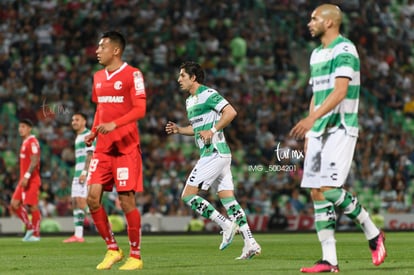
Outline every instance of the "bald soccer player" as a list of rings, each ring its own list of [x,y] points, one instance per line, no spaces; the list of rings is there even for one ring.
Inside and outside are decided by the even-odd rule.
[[[312,87],[313,95],[310,103],[308,116],[298,122],[292,129],[290,135],[298,139],[305,138],[305,151],[304,170],[301,187],[310,189],[314,207],[316,232],[322,247],[322,259],[316,262],[314,266],[301,268],[302,273],[339,272],[336,248],[335,232],[336,220],[335,207],[339,208],[350,218],[360,225],[368,241],[372,256],[373,265],[379,265],[384,262],[386,255],[384,233],[379,230],[372,221],[367,211],[363,208],[354,195],[343,188],[346,179],[350,170],[358,135],[358,109],[360,85],[360,61],[356,47],[351,41],[340,34],[340,26],[342,22],[342,13],[339,7],[329,4],[324,4],[313,10],[308,27],[311,35],[321,41],[321,45],[313,50],[310,60],[310,78],[309,82]]]

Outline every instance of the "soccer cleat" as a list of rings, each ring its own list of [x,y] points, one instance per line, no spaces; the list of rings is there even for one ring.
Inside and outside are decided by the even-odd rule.
[[[304,267],[299,270],[303,273],[317,273],[328,272],[337,273],[339,272],[339,268],[337,265],[333,265],[329,263],[330,262],[323,260],[321,260],[317,262],[316,263],[314,266],[310,267]]]
[[[246,260],[250,259],[256,255],[257,255],[261,254],[261,249],[260,245],[255,242],[253,244],[247,245],[244,246],[242,252],[241,256],[237,257],[236,260]]]
[[[221,231],[221,233],[223,236],[223,238],[221,243],[219,247],[220,250],[223,250],[230,245],[233,240],[233,239],[239,228],[239,226],[234,222],[233,221],[231,225],[228,229]]]
[[[382,230],[378,236],[376,244],[376,249],[371,249],[372,259],[373,264],[377,266],[383,263],[387,254],[385,246],[385,236]]]
[[[63,243],[76,243],[74,242],[83,243],[85,241],[83,237],[79,237],[72,235],[74,236],[72,236],[67,239],[63,240]]]
[[[138,270],[143,269],[143,261],[140,259],[135,258],[131,257],[128,257],[126,261],[119,269],[120,270]]]
[[[34,232],[34,230],[32,229],[28,230],[27,230],[24,237],[23,237],[22,241],[28,241],[32,236]]]
[[[120,249],[118,250],[108,250],[102,262],[97,265],[96,268],[96,269],[101,270],[106,270],[111,269],[112,265],[122,260],[124,256],[123,253],[124,252]]]
[[[31,236],[28,238],[23,239],[24,242],[36,242],[40,241],[40,237],[32,236]]]

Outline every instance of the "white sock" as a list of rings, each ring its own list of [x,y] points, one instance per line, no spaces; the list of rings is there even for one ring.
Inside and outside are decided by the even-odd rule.
[[[210,219],[216,223],[224,230],[225,230],[231,227],[232,223],[231,221],[217,211],[215,211],[211,214]]]
[[[334,237],[334,231],[332,230],[321,230],[318,234],[319,239],[321,243],[322,249],[322,260],[328,261],[331,265],[338,265],[337,255],[336,250],[336,241]]]
[[[244,241],[244,244],[247,245],[251,245],[256,243],[255,239],[254,238],[252,233],[248,224],[246,224],[239,228],[239,231]]]
[[[380,231],[379,230],[372,221],[367,211],[363,208],[362,207],[360,214],[355,218],[358,220],[365,235],[367,240],[370,240],[374,238],[379,235]]]
[[[83,227],[81,226],[75,226],[75,233],[74,235],[79,238],[82,238],[83,236]]]

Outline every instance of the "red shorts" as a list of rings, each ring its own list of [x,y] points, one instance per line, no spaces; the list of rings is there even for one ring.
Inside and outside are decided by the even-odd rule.
[[[94,153],[89,166],[88,185],[95,184],[100,184],[104,185],[104,191],[112,191],[114,183],[115,184],[117,192],[128,191],[143,192],[143,183],[142,162],[140,149],[138,148],[128,154],[116,156],[103,153]]]
[[[28,186],[25,190],[20,184],[18,184],[13,194],[12,199],[19,201],[21,201],[23,205],[38,205],[40,192],[40,184],[41,186],[40,180],[33,179],[29,181]]]

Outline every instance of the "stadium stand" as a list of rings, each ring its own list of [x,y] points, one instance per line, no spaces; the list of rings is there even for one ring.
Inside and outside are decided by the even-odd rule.
[[[306,25],[311,11],[320,1],[237,0],[223,1],[206,0],[202,1],[121,1],[26,1],[4,0],[0,4],[0,215],[9,216],[7,208],[17,177],[17,156],[19,141],[16,123],[20,117],[29,117],[37,123],[36,132],[42,143],[42,180],[56,192],[62,180],[70,182],[72,173],[74,136],[69,125],[73,111],[84,111],[92,122],[93,107],[90,102],[92,75],[99,67],[94,54],[98,35],[109,28],[122,31],[129,40],[124,59],[143,70],[146,79],[148,102],[148,115],[140,124],[145,172],[145,192],[137,196],[143,214],[153,207],[164,216],[189,215],[188,209],[182,203],[179,197],[185,178],[197,157],[191,137],[166,137],[164,126],[169,119],[185,125],[184,98],[177,85],[177,68],[183,60],[191,59],[200,62],[206,70],[209,84],[219,89],[235,106],[239,114],[235,122],[226,130],[229,143],[233,151],[233,166],[237,195],[248,213],[272,216],[277,204],[282,214],[297,213],[308,214],[309,196],[303,189],[292,199],[292,192],[299,187],[302,159],[289,159],[286,163],[296,168],[290,173],[261,173],[252,169],[258,165],[276,164],[275,147],[300,151],[303,144],[288,137],[289,128],[307,111],[310,93],[307,83],[307,63],[310,51],[316,44],[309,36]],[[348,180],[348,187],[359,194],[363,204],[386,213],[390,211],[414,212],[413,202],[414,190],[413,178],[414,144],[413,44],[414,3],[409,0],[353,1],[336,1],[345,11],[346,17],[343,31],[358,45],[362,67],[361,131],[352,171]],[[391,182],[391,188],[401,197],[392,201],[393,207],[382,207],[385,181]],[[110,212],[117,213],[116,198],[110,195],[104,199]]]

